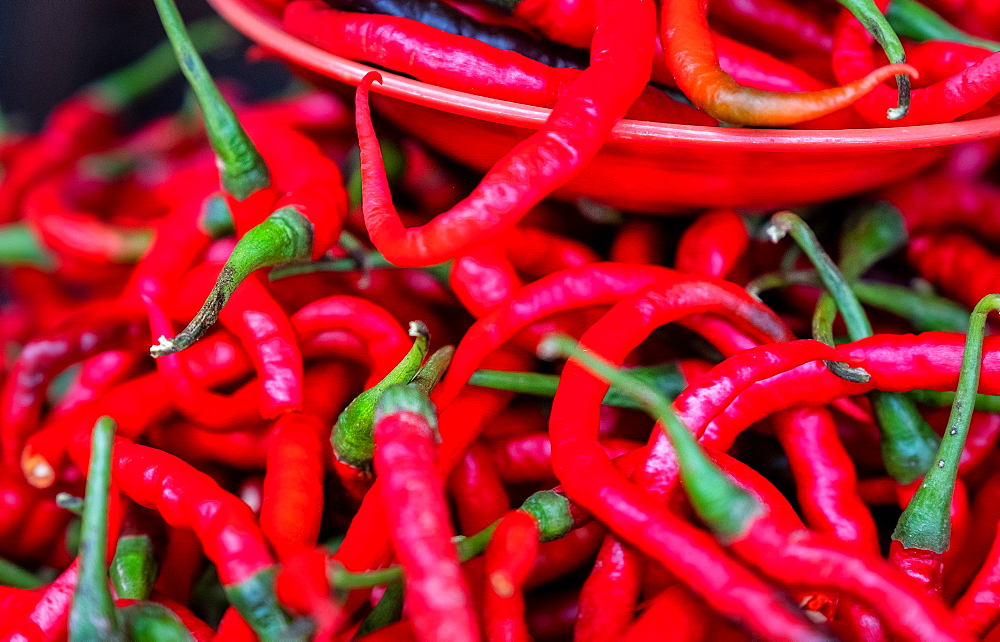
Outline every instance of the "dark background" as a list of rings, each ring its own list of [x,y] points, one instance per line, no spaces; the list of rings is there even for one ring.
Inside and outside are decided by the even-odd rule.
[[[0,0],[0,110],[17,129],[35,131],[52,107],[88,82],[133,60],[165,38],[152,0]],[[249,42],[241,40],[240,45],[219,56],[205,58],[210,70],[218,77],[238,78],[255,95],[275,93],[285,84],[285,71],[276,63],[246,63],[242,57]],[[168,112],[181,102],[183,80],[177,80],[139,108],[142,113]],[[186,22],[215,13],[205,0],[175,0]]]

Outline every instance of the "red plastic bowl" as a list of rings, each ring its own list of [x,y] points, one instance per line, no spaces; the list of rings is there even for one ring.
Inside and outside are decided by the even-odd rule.
[[[962,122],[897,128],[825,131],[732,129],[623,120],[615,127],[611,138],[586,171],[555,194],[564,199],[586,196],[618,208],[657,213],[712,206],[777,207],[817,202],[870,190],[916,173],[941,157],[949,145],[1000,136],[1000,116]],[[384,117],[451,157],[483,172],[522,139],[539,129],[551,110],[463,93],[383,72],[384,84],[374,84],[372,102]],[[299,67],[311,70],[343,89],[345,84],[356,85],[372,67],[333,55],[284,32],[278,20],[257,0],[208,0],[223,17],[244,34]]]

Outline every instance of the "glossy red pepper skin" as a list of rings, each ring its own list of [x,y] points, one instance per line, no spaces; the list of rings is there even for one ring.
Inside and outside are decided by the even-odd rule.
[[[723,21],[761,43],[777,48],[784,52],[804,51],[819,52],[830,52],[833,47],[833,39],[830,27],[821,20],[819,16],[785,0],[713,0],[709,7],[710,15]]]
[[[641,555],[612,535],[608,535],[604,539],[593,569],[581,589],[579,606],[580,612],[574,630],[574,639],[592,641],[611,639],[622,639],[632,623],[642,586],[642,574]]]
[[[0,591],[0,605],[9,616],[0,626],[0,634],[6,639],[21,639],[41,642],[60,638],[67,635],[70,608],[78,576],[78,562],[75,561],[49,585],[41,589],[32,590],[12,589],[6,588]]]
[[[451,539],[454,534],[449,523],[443,481],[435,467],[435,434],[426,417],[413,411],[397,409],[376,420],[374,431],[376,444],[374,465],[382,485],[381,493],[387,510],[387,520],[398,557],[406,575],[406,597],[415,631],[420,638],[430,640],[477,640],[479,628]]]
[[[596,5],[600,29],[596,32],[590,66],[581,72],[565,95],[559,99],[545,125],[501,159],[466,200],[422,227],[405,229],[393,207],[368,109],[368,86],[373,77],[359,84],[356,115],[360,142],[366,227],[376,248],[390,261],[398,265],[421,266],[449,260],[472,245],[484,242],[519,221],[529,209],[578,173],[599,150],[614,124],[623,116],[649,80],[655,30],[655,10],[651,3],[638,0],[616,6],[605,5],[602,0]]]
[[[814,531],[829,534],[844,542],[856,544],[867,553],[878,554],[879,546],[874,519],[858,493],[857,476],[854,465],[839,439],[834,421],[828,410],[820,408],[801,408],[776,414],[772,420],[776,434],[788,458],[796,484],[797,496],[807,522]]]
[[[724,278],[746,251],[749,245],[749,234],[741,218],[732,210],[716,210],[702,215],[685,230],[678,247],[675,262],[675,268],[682,272]]]
[[[470,448],[463,459],[450,474],[446,483],[448,493],[453,503],[462,535],[472,535],[481,531],[510,511],[510,500],[493,459],[485,447],[477,443]]]
[[[701,604],[691,596],[689,591],[677,584],[668,588],[652,599],[630,628],[624,638],[626,642],[640,642],[662,635],[664,622],[670,622],[670,635],[678,641],[691,642],[704,639],[708,633],[710,617]]]
[[[483,601],[484,625],[487,640],[494,642],[525,642],[530,639],[524,616],[525,605],[523,587],[538,549],[538,527],[533,517],[526,512],[518,510],[510,513],[501,520],[485,552],[486,584]]]

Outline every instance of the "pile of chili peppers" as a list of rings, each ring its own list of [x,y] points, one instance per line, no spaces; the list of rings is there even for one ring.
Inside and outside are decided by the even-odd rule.
[[[542,1],[267,0],[290,33],[337,53],[447,87],[553,108],[547,123],[480,178],[431,152],[423,143],[372,121],[368,94],[379,73],[366,75],[351,102],[301,85],[277,98],[252,103],[211,77],[200,56],[226,38],[218,22],[185,25],[172,0],[152,0],[169,40],[130,66],[88,86],[59,106],[39,133],[0,132],[0,628],[3,639],[270,640],[890,640],[999,639],[1000,627],[1000,340],[988,334],[1000,302],[1000,194],[997,139],[959,145],[927,172],[871,194],[793,211],[719,210],[655,218],[547,198],[594,157],[623,116],[701,125],[840,127],[924,124],[992,114],[1000,82],[1000,14],[992,1],[696,0]],[[177,111],[137,125],[131,107],[180,72],[196,99]]]

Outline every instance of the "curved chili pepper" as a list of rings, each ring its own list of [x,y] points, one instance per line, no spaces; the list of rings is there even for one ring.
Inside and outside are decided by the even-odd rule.
[[[384,390],[376,408],[375,433],[376,444],[374,465],[382,483],[389,524],[398,557],[406,570],[408,603],[415,630],[420,637],[430,640],[478,640],[478,626],[453,548],[442,480],[435,469],[434,458],[437,418],[429,399],[413,386],[397,385]]]
[[[859,495],[855,468],[839,439],[833,419],[828,411],[821,408],[801,408],[777,414],[772,421],[777,436],[788,458],[796,484],[796,493],[807,522],[814,531],[831,534],[841,541],[858,544],[866,553],[879,554],[879,546],[874,519]]]
[[[666,61],[680,88],[695,105],[723,122],[740,125],[780,127],[819,118],[852,104],[888,78],[898,74],[917,76],[916,70],[906,65],[890,65],[874,71],[863,78],[836,88],[814,92],[798,93],[764,92],[740,86],[719,67],[706,16],[708,0],[671,0],[662,6],[661,25]]]
[[[410,383],[418,373],[427,354],[429,339],[429,333],[425,325],[418,320],[410,323],[409,333],[414,339],[413,345],[397,366],[376,384],[362,393],[349,404],[339,416],[332,432],[331,441],[338,460],[353,468],[365,471],[370,469],[374,450],[373,435],[375,409],[379,400],[386,390],[393,385]]]
[[[913,240],[907,247],[907,257],[920,275],[965,305],[974,306],[978,300],[997,289],[996,276],[1000,260],[975,240],[965,234],[950,232],[923,235]]]
[[[407,352],[407,332],[394,316],[378,305],[365,299],[343,295],[335,295],[316,300],[301,308],[290,319],[301,344],[308,345],[310,340],[324,332],[343,328],[363,341],[371,369],[366,387],[371,387],[387,375],[400,361]]]
[[[279,560],[283,561],[300,552],[314,548],[319,535],[322,516],[324,479],[324,457],[327,427],[318,417],[303,413],[286,413],[277,420],[269,435],[267,471],[264,479],[263,496],[260,520],[261,529]]]
[[[478,436],[484,424],[498,412],[509,401],[509,396],[492,391],[474,390],[465,391],[446,407],[442,409],[439,419],[439,428],[442,438],[437,462],[444,476],[448,474],[459,462],[466,451]],[[349,569],[360,570],[382,566],[391,559],[392,549],[387,537],[383,502],[381,496],[380,483],[377,479],[375,484],[365,498],[353,520],[335,557]],[[508,367],[524,367],[523,358],[504,355],[504,360],[499,363]]]
[[[177,458],[152,448],[136,445],[119,438],[115,440],[112,475],[121,492],[140,505],[157,510],[169,525],[193,529],[198,534],[208,558],[214,562],[230,602],[243,614],[264,639],[280,639],[287,633],[285,619],[274,600],[273,587],[273,559],[251,512],[242,501],[222,490],[215,481]],[[87,464],[89,439],[76,439],[70,447],[75,462],[82,467]]]
[[[108,311],[95,304],[80,312],[56,330],[30,342],[24,346],[5,382],[0,397],[0,418],[3,458],[6,466],[17,466],[23,441],[33,429],[40,416],[46,387],[53,377],[65,368],[81,360],[110,349],[132,349],[142,338],[136,319],[113,310]]]
[[[553,67],[583,68],[587,63],[584,52],[553,44],[541,42],[523,31],[515,28],[501,25],[484,25],[444,2],[433,0],[417,3],[395,0],[335,0],[327,4],[338,10],[388,15],[413,20],[447,33],[477,40],[497,49],[511,51]]]
[[[236,286],[254,270],[294,260],[316,259],[328,250],[339,235],[347,208],[347,195],[335,163],[323,155],[317,145],[307,138],[287,129],[262,129],[252,141],[216,88],[199,57],[193,49],[173,0],[156,0],[157,8],[185,75],[191,84],[202,107],[210,140],[219,161],[222,183],[229,198],[240,241],[223,267],[216,284],[202,308],[184,330],[171,340],[164,339],[150,350],[155,357],[183,349],[195,341],[214,323]],[[265,150],[266,163],[257,146]]]
[[[603,386],[570,360],[563,372],[561,385],[554,401],[550,431],[553,441],[553,464],[560,479],[576,501],[613,529],[619,536],[662,564],[708,603],[710,607],[724,613],[764,636],[822,640],[826,637],[755,576],[729,559],[713,541],[674,516],[650,496],[620,477],[606,457],[595,448],[597,415],[576,402],[576,395],[598,391]],[[730,599],[738,593],[742,599]],[[711,559],[710,567],[704,563]]]
[[[536,433],[532,432],[502,440],[491,442],[489,446],[494,462],[502,480],[506,483],[521,483],[546,481],[554,478],[551,463],[551,449],[549,437],[546,433]],[[601,441],[601,445],[610,458],[615,458],[638,449],[642,444],[631,440],[610,438]]]
[[[978,387],[986,318],[989,312],[1000,308],[1000,295],[987,295],[973,310],[963,356],[961,372],[956,390],[956,399],[936,457],[937,465],[931,467],[913,498],[909,502],[894,530],[893,541],[898,544],[893,552],[893,560],[904,570],[914,564],[927,569],[928,591],[940,592],[944,553],[948,550],[951,538],[951,506],[959,465],[968,433],[974,407],[974,398]]]
[[[502,248],[494,244],[484,244],[455,259],[449,272],[449,283],[456,297],[474,317],[481,317],[494,307],[508,298],[521,286],[521,282]]]
[[[487,640],[516,642],[530,640],[524,617],[524,603],[523,586],[534,561],[538,546],[538,528],[534,516],[519,510],[510,513],[500,521],[485,551],[486,587],[483,600],[484,624]]]
[[[736,28],[751,38],[756,38],[784,51],[811,51],[828,52],[832,50],[833,40],[830,28],[814,14],[784,0],[713,0],[709,6],[710,14]]]
[[[364,206],[366,225],[373,243],[386,258],[397,265],[428,265],[452,258],[466,247],[483,242],[519,220],[529,208],[577,174],[598,151],[613,125],[621,118],[649,80],[655,30],[655,16],[652,4],[635,1],[613,7],[605,6],[603,0],[597,6],[598,25],[590,63],[558,101],[543,128],[509,152],[485,177],[469,198],[423,227],[405,229],[392,207],[368,108],[368,91],[375,76],[369,74],[358,87],[356,111],[364,181]]]
[[[685,489],[701,519],[740,556],[764,572],[785,582],[840,590],[876,609],[890,627],[899,634],[919,638],[929,635],[940,639],[962,639],[944,606],[911,593],[877,557],[859,558],[847,553],[846,549],[800,528],[790,508],[784,517],[752,490],[748,491],[732,481],[707,455],[697,443],[691,432],[671,409],[669,403],[654,391],[628,378],[609,363],[578,347],[570,340],[551,344],[606,380],[612,380],[627,387],[648,404],[647,408],[661,421],[676,450]],[[775,559],[785,559],[787,564],[775,565]],[[739,467],[749,474],[749,468]]]
[[[632,622],[642,583],[642,573],[639,553],[626,545],[612,535],[606,535],[593,569],[580,590],[579,614],[574,631],[574,639],[592,641],[623,638]]]
[[[473,534],[482,530],[505,515],[510,510],[510,500],[490,452],[482,445],[474,444],[446,480],[446,487],[454,505],[462,534]]]
[[[723,279],[749,247],[749,233],[743,219],[732,210],[715,210],[699,217],[685,231],[679,243],[674,264],[679,271],[694,274],[702,274]]]
[[[992,55],[979,64],[968,68],[961,73],[926,87],[911,92],[910,110],[905,120],[886,123],[882,113],[891,95],[891,90],[885,87],[876,87],[869,95],[855,103],[855,107],[870,124],[876,126],[887,126],[897,122],[901,125],[916,125],[933,123],[950,122],[986,104],[1000,89],[997,79],[1000,75],[996,70],[1000,62],[1000,56]],[[863,26],[846,13],[840,19],[835,30],[835,43],[833,55],[833,66],[838,81],[871,71],[875,66],[869,37]],[[876,0],[880,6],[885,6],[888,0]]]
[[[891,477],[904,484],[910,483],[925,473],[930,466],[937,440],[936,436],[920,415],[912,401],[900,395],[877,391],[871,397],[882,435],[881,447],[885,466]],[[816,267],[819,275],[841,313],[851,339],[857,340],[872,335],[872,328],[861,306],[847,284],[844,277],[822,249],[809,227],[796,215],[787,212],[775,215],[768,231],[774,241],[787,234],[791,235]],[[817,315],[821,315],[822,298],[817,307]]]
[[[22,639],[43,641],[62,638],[67,635],[69,615],[79,571],[79,562],[75,561],[48,586],[36,590],[8,589],[0,591],[0,605],[4,612],[15,616],[6,618],[0,625],[0,634],[10,639]]]

